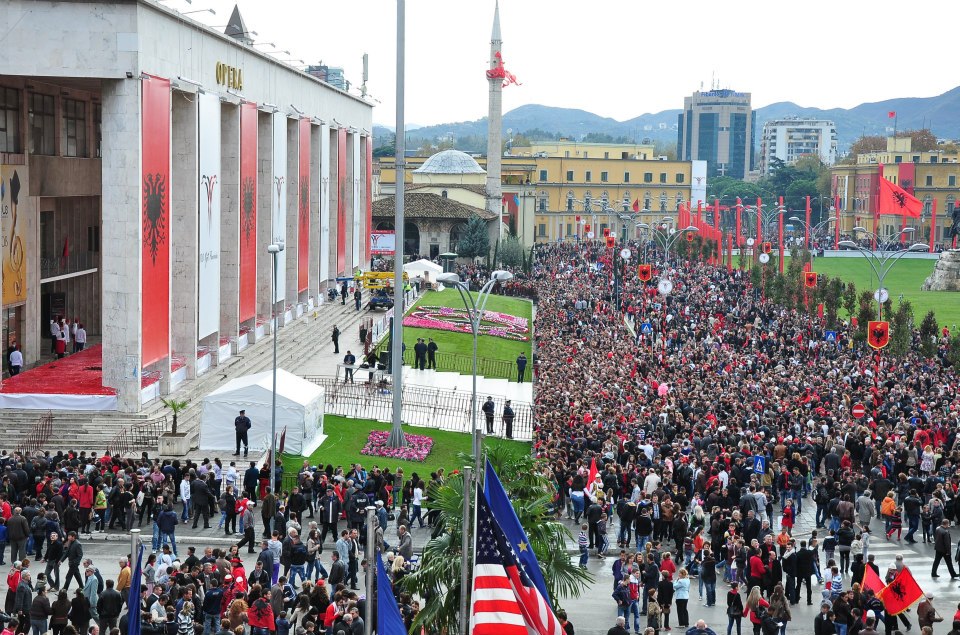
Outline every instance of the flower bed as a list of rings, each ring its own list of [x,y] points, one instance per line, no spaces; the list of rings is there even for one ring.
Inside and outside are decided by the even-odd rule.
[[[465,333],[472,333],[469,314],[466,310],[434,306],[420,306],[403,319],[403,325],[407,326]],[[489,335],[517,341],[528,341],[528,320],[525,318],[492,311],[484,311],[479,330],[481,335]]]
[[[404,448],[392,448],[387,446],[390,431],[381,431],[377,430],[369,433],[367,441],[360,453],[364,455],[385,457],[405,460],[423,462],[432,450],[433,439],[427,436],[411,434],[404,434],[408,445]]]

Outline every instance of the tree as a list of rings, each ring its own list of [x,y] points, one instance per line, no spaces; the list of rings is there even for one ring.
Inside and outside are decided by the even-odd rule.
[[[855,316],[857,307],[857,291],[854,282],[847,282],[844,288],[843,295],[843,308],[846,310],[848,319]]]
[[[949,342],[946,358],[947,360],[954,369],[960,368],[960,332],[953,335]]]
[[[542,466],[530,455],[514,456],[499,444],[489,448],[488,459],[497,471],[540,565],[554,608],[560,608],[562,599],[579,597],[593,580],[591,575],[574,564],[566,550],[566,541],[570,536],[568,529],[555,519],[550,508],[553,497],[553,485],[543,474]],[[398,586],[402,591],[429,598],[414,621],[412,632],[419,632],[423,626],[430,625],[430,631],[459,635],[459,606],[461,569],[470,566],[470,556],[461,552],[463,520],[463,476],[459,474],[452,476],[439,486],[431,485],[428,492],[432,510],[439,512],[432,538],[425,544],[419,569],[406,576]],[[463,463],[472,463],[472,457],[461,456]]]
[[[522,268],[525,255],[525,251],[518,238],[514,235],[506,235],[500,243],[499,258],[500,262],[505,268],[517,270]]]
[[[876,152],[881,152],[886,150],[886,137],[877,135],[875,136],[861,136],[851,145],[849,154],[854,157],[860,154],[866,154]]]
[[[924,152],[938,149],[937,141],[936,137],[929,128],[912,130],[905,130],[897,133],[896,138],[911,138],[911,152]]]
[[[861,292],[859,299],[859,304],[857,316],[858,322],[858,328],[855,334],[854,339],[858,341],[866,341],[868,324],[872,320],[876,314],[873,304],[874,301],[872,292],[868,290]]]
[[[178,417],[179,413],[183,412],[188,407],[189,401],[185,400],[169,399],[161,398],[162,403],[172,412],[172,420],[171,435],[177,435]]]
[[[934,357],[936,350],[936,340],[938,328],[938,323],[934,313],[931,309],[926,315],[922,321],[919,328],[919,332],[921,340],[921,348],[922,354],[926,357]]]
[[[902,357],[908,353],[912,337],[913,317],[912,305],[907,299],[899,304],[897,311],[891,316],[890,350],[894,355]]]
[[[840,304],[843,291],[843,284],[839,277],[835,277],[829,279],[824,285],[824,292],[822,300],[825,307],[825,315],[828,326],[834,327],[837,322],[838,308]]]
[[[480,218],[478,215],[474,214],[468,221],[463,232],[460,237],[455,248],[459,256],[474,259],[488,256],[490,248],[490,243],[487,222]]]

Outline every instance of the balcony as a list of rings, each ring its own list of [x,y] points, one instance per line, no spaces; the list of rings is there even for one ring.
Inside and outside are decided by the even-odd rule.
[[[47,282],[57,279],[95,270],[99,267],[99,253],[86,251],[70,254],[66,257],[50,257],[42,256],[40,260],[41,283]]]

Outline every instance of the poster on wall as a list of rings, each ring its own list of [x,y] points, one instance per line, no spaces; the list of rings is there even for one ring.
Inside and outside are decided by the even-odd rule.
[[[373,146],[373,138],[369,136],[365,138],[365,207],[366,229],[370,233],[372,230],[372,178],[373,174],[372,170]],[[370,245],[368,242],[365,257],[365,261],[369,262],[371,253],[370,249]]]
[[[691,170],[691,188],[690,209],[696,210],[699,202],[705,207],[707,204],[707,162],[702,160],[693,160]]]
[[[311,121],[302,117],[299,121],[299,151],[298,232],[298,292],[306,291],[308,287],[310,246],[310,168],[311,146]]]
[[[352,217],[353,230],[352,235],[352,265],[354,269],[361,266],[361,258],[363,254],[361,247],[361,224],[363,216],[361,214],[361,159],[360,136],[355,134],[352,137],[352,174],[353,178]]]
[[[27,286],[25,254],[25,233],[28,214],[26,210],[28,199],[28,189],[29,183],[27,165],[0,165],[0,231],[2,231],[2,304],[7,306],[23,303],[27,296]]]
[[[338,155],[337,170],[337,276],[346,273],[346,199],[347,187],[346,160],[346,148],[347,130],[342,128],[338,130],[338,143],[337,151]]]
[[[169,356],[170,336],[170,157],[170,128],[171,94],[169,80],[142,74],[142,147],[141,238],[141,327],[142,339],[141,362],[144,367]]]
[[[256,314],[257,229],[257,155],[258,133],[258,111],[255,103],[242,103],[240,113],[240,223],[239,312],[239,318],[241,322],[254,318]]]
[[[395,248],[396,242],[395,231],[391,230],[389,231],[374,231],[370,232],[370,239],[367,246],[369,253],[376,255],[395,255]]]
[[[288,183],[286,183],[287,165],[287,118],[285,114],[279,113],[273,113],[273,190],[272,194],[273,204],[271,225],[272,229],[271,239],[274,244],[286,244],[286,200]],[[276,258],[277,270],[275,295],[276,301],[281,301],[286,297],[285,274],[286,270],[285,251],[281,251]]]
[[[219,96],[211,93],[199,93],[198,98],[199,113],[198,126],[198,177],[199,185],[198,208],[198,229],[199,233],[198,250],[198,340],[218,332],[220,307],[220,181],[221,113]]]
[[[330,152],[330,129],[328,124],[322,124],[320,138],[321,145],[320,150],[320,233],[319,278],[321,283],[325,283],[330,277]]]

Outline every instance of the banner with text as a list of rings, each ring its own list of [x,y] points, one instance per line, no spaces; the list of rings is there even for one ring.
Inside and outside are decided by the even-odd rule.
[[[287,165],[287,116],[282,113],[273,113],[273,198],[271,228],[271,239],[274,244],[286,244],[286,188],[290,184],[286,183]],[[275,295],[271,300],[284,301],[286,294],[286,262],[285,257],[286,251],[281,251],[276,257],[276,263],[277,269]]]
[[[319,275],[321,283],[326,283],[330,278],[330,162],[330,125],[323,123],[321,127],[320,142],[320,171],[319,175],[320,193],[320,234]]]
[[[258,112],[256,103],[242,103],[240,111],[240,219],[239,308],[239,320],[242,322],[256,317],[257,255],[257,182],[258,124]]]
[[[347,129],[338,129],[337,150],[337,269],[337,276],[346,274],[346,210],[347,176],[346,170],[347,160],[346,151]]]
[[[310,252],[310,179],[311,135],[311,120],[303,117],[299,122],[299,178],[298,207],[299,211],[298,224],[298,292],[306,291],[308,287]]]
[[[220,196],[221,192],[220,173],[221,109],[218,95],[205,92],[198,94],[199,113],[198,126],[198,176],[199,182],[198,215],[199,244],[198,253],[198,338],[201,339],[219,330],[220,297]]]
[[[144,74],[142,84],[142,149],[141,156],[142,178],[141,207],[141,330],[142,336],[141,363],[144,367],[169,356],[170,338],[170,228],[171,224],[170,205],[170,168],[171,152],[170,131],[171,93],[169,80]]]
[[[361,266],[361,259],[363,252],[361,245],[362,221],[365,215],[361,213],[361,161],[360,134],[352,134],[352,181],[353,185],[352,206],[352,219],[353,223],[352,238],[352,267],[355,269]]]
[[[29,184],[27,165],[0,165],[0,212],[2,214],[2,305],[9,306],[25,302],[27,295],[27,286],[24,236],[26,228],[27,218],[34,215],[27,209]]]
[[[702,160],[693,160],[691,168],[691,195],[689,208],[696,211],[698,203],[701,203],[704,208],[708,205],[707,196],[707,162]]]
[[[369,233],[373,230],[372,221],[372,183],[373,167],[372,163],[373,153],[373,137],[368,135],[365,139],[365,207],[366,229]],[[369,262],[371,253],[369,244],[368,243],[365,255],[365,261]]]
[[[396,239],[394,231],[371,231],[368,248],[370,253],[374,255],[395,255],[395,249]]]

